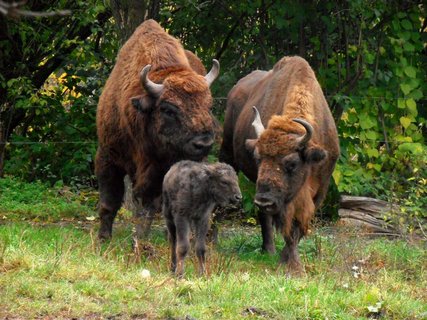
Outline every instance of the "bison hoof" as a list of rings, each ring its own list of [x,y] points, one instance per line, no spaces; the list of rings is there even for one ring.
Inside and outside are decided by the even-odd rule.
[[[285,272],[288,277],[299,277],[304,275],[305,273],[304,269],[301,263],[297,261],[289,261],[285,263],[286,262],[281,261],[280,264],[280,265],[285,266]]]
[[[101,230],[98,234],[98,238],[101,242],[105,242],[111,240],[112,236],[112,234],[108,232],[101,232]]]
[[[275,245],[267,245],[269,246],[265,245],[267,246],[262,246],[262,252],[265,253],[272,255],[275,254],[276,250],[274,246]]]
[[[304,270],[301,266],[299,267],[291,267],[287,265],[286,268],[286,275],[289,277],[301,277],[305,274]]]

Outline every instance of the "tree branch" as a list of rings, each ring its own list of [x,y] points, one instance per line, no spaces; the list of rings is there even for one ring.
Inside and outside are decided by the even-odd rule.
[[[50,74],[66,62],[66,58],[72,51],[78,47],[78,43],[74,43],[69,46],[61,51],[59,54],[55,55],[44,64],[39,70],[34,73],[32,77],[34,86],[38,88],[43,85],[46,80]],[[81,41],[89,37],[92,33],[92,28],[94,24],[89,24],[80,29],[78,33],[70,36],[71,39],[76,38]],[[96,19],[101,26],[111,17],[111,12],[107,11],[99,14]]]
[[[246,14],[242,13],[230,30],[226,36],[222,44],[220,49],[217,53],[215,57],[215,58],[219,60],[226,49],[227,48],[232,36],[234,32],[241,23],[241,21],[245,15]]]
[[[41,17],[62,16],[71,14],[71,10],[61,10],[50,12],[39,12],[27,10],[19,9],[19,7],[25,6],[26,1],[8,3],[0,0],[0,13],[4,15],[4,16],[8,16],[13,18],[22,17],[20,16],[27,17]]]

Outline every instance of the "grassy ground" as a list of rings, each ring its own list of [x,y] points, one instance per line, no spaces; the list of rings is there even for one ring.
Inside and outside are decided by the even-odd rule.
[[[4,202],[4,193],[0,195],[0,303],[0,318],[15,319],[272,319],[427,319],[427,254],[425,243],[403,240],[369,239],[356,232],[334,226],[320,227],[299,245],[306,272],[304,276],[297,278],[288,278],[282,268],[277,267],[278,257],[261,254],[259,249],[261,242],[259,227],[222,226],[218,246],[209,250],[208,262],[209,274],[201,278],[196,275],[195,259],[188,259],[185,279],[177,280],[168,272],[169,254],[163,226],[157,224],[142,256],[136,256],[131,248],[131,224],[122,215],[115,227],[114,239],[109,243],[100,245],[96,238],[97,223],[91,221],[94,209],[78,204],[73,197],[65,198],[56,191],[42,201],[44,208],[25,211],[14,199],[21,199],[28,189],[24,186],[20,193]],[[79,214],[71,220],[70,212],[77,209]],[[55,219],[47,218],[49,209],[55,214]],[[283,242],[277,238],[277,249],[282,248]]]

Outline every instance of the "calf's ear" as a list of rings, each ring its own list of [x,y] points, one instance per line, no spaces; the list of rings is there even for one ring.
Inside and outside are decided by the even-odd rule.
[[[245,144],[246,149],[251,153],[253,153],[254,152],[256,143],[258,139],[246,139]]]
[[[154,100],[152,97],[145,95],[139,95],[141,96],[136,96],[131,98],[130,100],[133,107],[138,111],[142,113],[147,113],[152,111],[154,104]]]
[[[308,147],[303,150],[304,156],[304,160],[305,158],[306,162],[313,163],[318,163],[325,159],[327,155],[327,151],[324,150],[324,149],[317,147]]]

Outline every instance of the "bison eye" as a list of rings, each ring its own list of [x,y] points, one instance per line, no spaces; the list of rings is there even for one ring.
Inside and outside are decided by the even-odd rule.
[[[293,173],[295,170],[298,164],[296,161],[285,161],[283,165],[285,170],[289,173]]]
[[[175,106],[171,104],[167,103],[162,103],[160,106],[160,110],[162,114],[166,116],[171,118],[175,118],[178,115],[179,109]]]
[[[228,186],[228,182],[223,180],[221,180],[220,183],[220,185],[226,187],[224,186]]]

